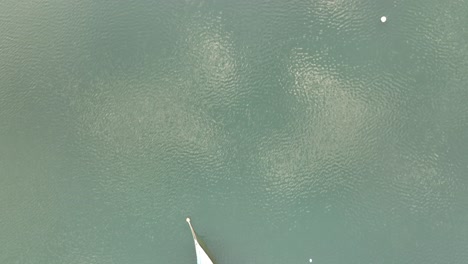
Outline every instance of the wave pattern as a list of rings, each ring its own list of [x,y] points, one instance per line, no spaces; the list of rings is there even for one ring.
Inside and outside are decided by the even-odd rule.
[[[436,1],[305,0],[137,1],[55,1],[35,0],[0,2],[0,212],[0,263],[188,263],[194,260],[193,247],[184,219],[189,215],[197,224],[197,229],[220,263],[307,263],[311,257],[315,263],[462,263],[468,259],[468,185],[467,176],[468,132],[468,3],[464,0]],[[386,23],[379,22],[382,15],[389,17]]]

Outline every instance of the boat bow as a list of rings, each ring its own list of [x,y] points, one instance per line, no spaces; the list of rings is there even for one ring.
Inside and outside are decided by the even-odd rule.
[[[214,264],[213,262],[206,252],[202,247],[199,242],[193,227],[191,223],[190,218],[187,218],[186,220],[191,230],[195,246],[196,253],[197,259],[197,264]]]

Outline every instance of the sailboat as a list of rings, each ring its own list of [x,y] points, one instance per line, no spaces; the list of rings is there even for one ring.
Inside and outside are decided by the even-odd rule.
[[[191,230],[194,241],[197,259],[197,264],[214,264],[214,263],[205,250],[206,249],[203,249],[199,242],[195,232],[193,228],[191,223],[190,218],[186,218],[187,223],[188,223]]]

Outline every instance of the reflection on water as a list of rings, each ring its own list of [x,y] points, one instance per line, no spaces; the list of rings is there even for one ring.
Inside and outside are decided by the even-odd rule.
[[[467,197],[468,118],[467,7],[465,1],[351,1],[331,0],[309,1],[170,1],[49,3],[42,1],[6,1],[0,3],[0,211],[0,263],[194,263],[193,245],[183,220],[188,216],[197,221],[197,230],[221,263],[306,263],[312,258],[314,263],[463,263],[468,258]],[[382,14],[389,18],[385,24],[380,21]]]

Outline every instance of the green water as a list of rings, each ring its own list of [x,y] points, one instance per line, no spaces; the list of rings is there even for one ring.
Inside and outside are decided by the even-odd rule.
[[[88,264],[147,263],[196,263],[194,246],[185,218],[190,215],[195,228],[219,263],[306,264],[312,258],[314,264],[393,263],[468,263],[468,2],[463,0],[372,1],[368,0],[323,0],[91,1],[1,0],[0,5],[0,263]],[[379,21],[382,15],[389,17],[385,25]]]

